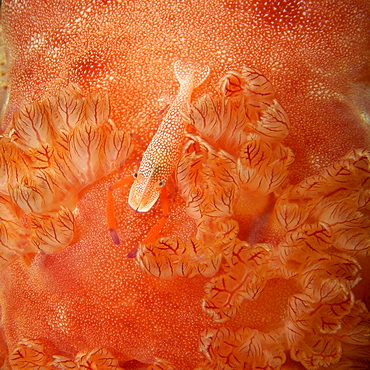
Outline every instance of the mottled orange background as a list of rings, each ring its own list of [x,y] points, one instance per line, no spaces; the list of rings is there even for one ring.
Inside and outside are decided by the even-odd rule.
[[[249,66],[259,69],[274,84],[277,98],[288,114],[291,122],[290,134],[284,143],[295,153],[295,161],[291,166],[290,182],[294,184],[318,172],[355,148],[369,149],[370,7],[368,0],[281,0],[261,1],[246,0],[172,1],[120,0],[73,1],[3,1],[2,13],[8,72],[8,93],[2,112],[1,126],[3,133],[9,133],[13,113],[26,104],[56,96],[61,88],[73,83],[79,85],[84,93],[107,91],[111,104],[111,115],[117,126],[138,135],[146,146],[157,128],[159,112],[176,96],[178,84],[173,75],[173,63],[181,57],[210,65],[211,77],[193,94],[194,99],[205,93],[214,93],[220,79],[227,71]],[[149,213],[138,215],[127,206],[127,188],[117,191],[118,232],[123,244],[116,246],[111,241],[105,220],[106,190],[119,177],[116,173],[92,185],[79,195],[76,241],[59,254],[38,254],[32,259],[18,259],[1,274],[1,301],[4,343],[2,347],[3,358],[24,337],[44,340],[49,354],[63,354],[73,357],[78,352],[100,347],[111,348],[122,363],[133,359],[150,364],[155,357],[167,359],[179,369],[192,369],[201,358],[197,348],[200,332],[208,327],[218,327],[202,309],[200,303],[206,278],[200,276],[163,281],[146,274],[126,254],[137,246],[162,213],[158,203]],[[246,303],[241,313],[227,325],[231,328],[246,326],[257,329],[284,319],[286,299],[297,290],[288,280],[270,280],[258,301]],[[184,202],[176,197],[165,233],[184,238],[194,233],[194,224],[184,209]],[[258,223],[259,213],[251,208],[250,212],[238,221],[255,227],[263,240],[267,238],[267,227]],[[368,258],[362,258],[363,280],[357,288],[357,298],[366,299],[369,284]],[[135,160],[126,165],[121,176],[130,175],[138,165]],[[133,157],[140,160],[143,149],[138,145]],[[286,368],[299,369],[290,361]],[[270,241],[280,239],[271,232]]]

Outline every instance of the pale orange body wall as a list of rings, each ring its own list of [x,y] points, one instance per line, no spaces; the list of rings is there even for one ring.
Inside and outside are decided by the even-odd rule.
[[[170,1],[166,0],[32,1],[3,0],[1,22],[3,27],[7,75],[0,80],[6,86],[0,125],[0,218],[1,312],[0,357],[6,370],[36,365],[46,369],[88,367],[131,370],[244,368],[321,369],[328,365],[367,369],[370,356],[369,329],[370,242],[369,85],[370,4],[368,0],[248,0]],[[149,160],[160,158],[150,150],[160,148],[168,126],[158,126],[158,114],[167,105],[166,100],[178,103],[196,129],[183,137],[183,125],[174,137],[175,150],[165,156],[165,176],[154,180],[175,182],[176,189],[168,198],[169,217],[158,237],[163,239],[139,246],[162,215],[161,206],[154,199],[144,212],[135,212],[128,204],[129,186],[115,190],[116,231],[122,244],[115,246],[106,230],[107,189],[148,163],[144,148],[148,146]],[[175,61],[192,61],[194,65],[209,66],[209,76],[199,87],[181,84],[173,74]],[[135,260],[126,257],[134,248],[139,249]],[[133,136],[141,139],[144,145],[134,145]],[[171,125],[170,115],[162,120]]]

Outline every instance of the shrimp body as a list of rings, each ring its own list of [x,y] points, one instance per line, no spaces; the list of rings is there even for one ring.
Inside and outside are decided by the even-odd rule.
[[[187,112],[190,106],[191,96],[194,89],[201,84],[208,77],[210,70],[208,66],[200,66],[191,62],[178,60],[174,64],[175,75],[180,84],[180,89],[174,101],[168,110],[159,127],[143,155],[142,161],[130,190],[128,202],[131,207],[140,212],[146,212],[150,210],[159,197],[162,188],[175,169],[179,161],[186,129],[184,120],[184,116]]]

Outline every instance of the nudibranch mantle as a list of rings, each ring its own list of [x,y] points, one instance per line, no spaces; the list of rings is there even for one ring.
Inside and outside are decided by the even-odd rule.
[[[192,93],[194,89],[202,84],[208,76],[210,71],[209,66],[205,66],[199,65],[193,62],[179,60],[174,63],[175,76],[180,84],[180,88],[176,97],[165,116],[156,133],[144,153],[143,158],[130,190],[128,203],[134,209],[140,212],[148,212],[157,200],[160,194],[162,188],[173,171],[179,162],[183,141],[185,134],[185,124],[184,117],[189,107]]]

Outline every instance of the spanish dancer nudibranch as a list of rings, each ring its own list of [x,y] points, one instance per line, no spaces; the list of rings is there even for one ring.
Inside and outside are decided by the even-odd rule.
[[[43,370],[219,370],[264,369],[279,370],[368,369],[370,356],[370,137],[369,76],[370,6],[369,0],[134,0],[3,0],[1,8],[0,95],[3,105],[0,120],[0,366],[4,370],[38,369]],[[130,179],[141,159],[146,182],[135,204],[128,205],[129,186],[116,187],[120,180]],[[173,105],[176,138],[166,142],[164,126],[173,122],[169,112],[158,129],[158,112],[163,112],[163,96],[177,96]],[[112,190],[116,190],[114,224],[121,245],[114,244],[107,231],[106,212]],[[157,144],[143,157],[144,146],[134,146],[133,138]],[[163,185],[175,185],[164,203]],[[168,153],[154,151],[164,143],[173,145]],[[162,188],[160,201],[154,201]]]

